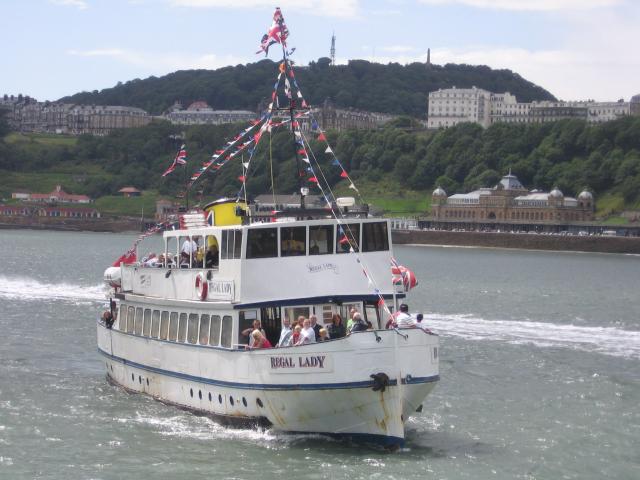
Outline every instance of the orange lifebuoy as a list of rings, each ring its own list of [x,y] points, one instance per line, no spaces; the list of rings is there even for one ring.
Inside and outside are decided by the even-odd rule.
[[[202,273],[198,273],[196,277],[195,286],[198,296],[202,301],[206,300],[208,293],[208,283]]]

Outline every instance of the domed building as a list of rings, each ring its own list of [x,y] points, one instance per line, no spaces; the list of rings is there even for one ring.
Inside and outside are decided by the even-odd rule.
[[[440,186],[432,192],[431,222],[432,226],[445,228],[453,223],[488,224],[504,223],[509,225],[530,224],[552,224],[593,221],[595,208],[593,193],[585,190],[576,198],[565,196],[559,188],[555,187],[549,192],[543,192],[538,190],[528,191],[511,171],[507,175],[503,176],[499,183],[492,188],[481,188],[472,192],[448,196]]]

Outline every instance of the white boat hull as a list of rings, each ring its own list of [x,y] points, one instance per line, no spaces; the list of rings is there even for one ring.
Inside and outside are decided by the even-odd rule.
[[[105,359],[109,380],[129,390],[148,394],[159,400],[215,417],[224,423],[263,424],[284,432],[303,432],[345,436],[389,446],[403,445],[404,437],[404,423],[417,409],[438,380],[438,337],[419,330],[385,331],[357,333],[340,340],[291,348],[247,351],[195,346],[151,339],[108,329],[98,323],[98,348]],[[384,389],[374,391],[375,383],[371,376],[381,372],[389,378]]]

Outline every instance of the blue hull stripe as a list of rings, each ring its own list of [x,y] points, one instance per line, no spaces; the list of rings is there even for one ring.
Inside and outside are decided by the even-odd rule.
[[[223,387],[242,389],[261,390],[321,390],[340,389],[363,388],[369,388],[373,386],[373,381],[370,380],[357,382],[310,384],[258,384],[231,382],[195,376],[187,374],[166,370],[130,361],[120,357],[112,355],[103,350],[98,348],[99,353],[110,359],[132,367],[167,376],[189,381]],[[415,384],[435,382],[439,380],[439,375],[427,377],[411,377],[409,381],[402,380],[402,384]],[[389,380],[389,386],[397,386],[397,380]]]

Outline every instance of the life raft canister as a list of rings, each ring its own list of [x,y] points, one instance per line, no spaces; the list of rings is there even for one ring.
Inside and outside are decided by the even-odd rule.
[[[206,300],[208,293],[208,283],[205,277],[201,272],[196,275],[195,286],[198,296],[202,301]]]

